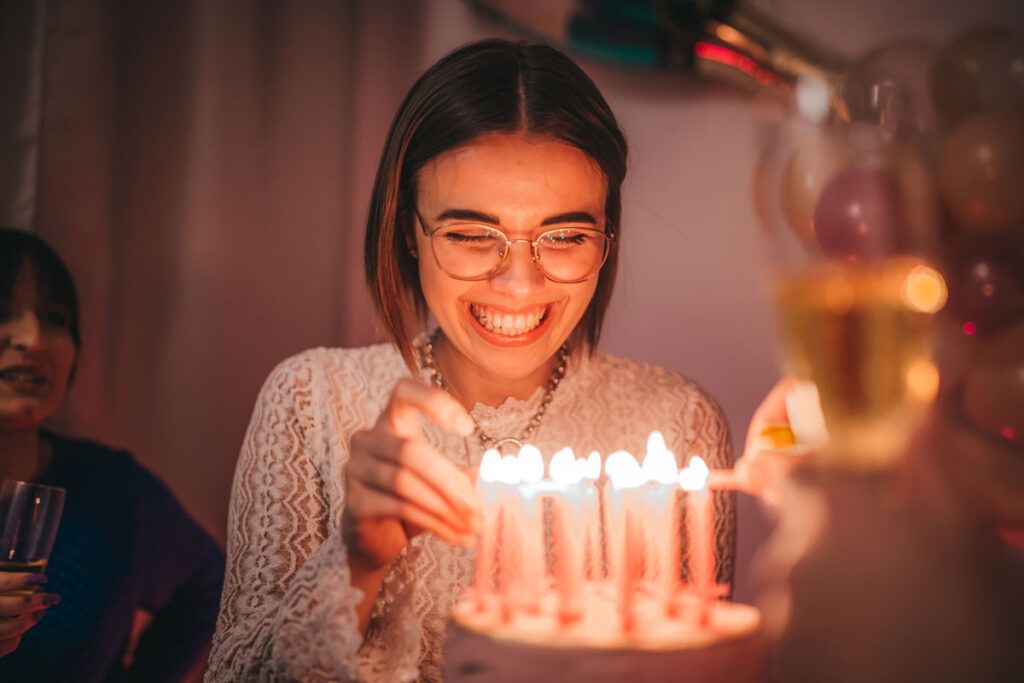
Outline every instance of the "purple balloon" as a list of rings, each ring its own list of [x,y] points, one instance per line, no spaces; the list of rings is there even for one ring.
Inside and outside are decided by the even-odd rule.
[[[1024,318],[1024,230],[968,234],[952,242],[948,247],[946,272],[949,290],[949,307],[966,322],[974,323],[978,331],[984,333],[997,330],[1014,320]]]
[[[866,260],[891,254],[899,246],[903,214],[900,187],[897,179],[893,173],[883,168],[855,167],[839,174],[825,188],[814,210],[814,233],[819,244],[826,255],[853,260]]]

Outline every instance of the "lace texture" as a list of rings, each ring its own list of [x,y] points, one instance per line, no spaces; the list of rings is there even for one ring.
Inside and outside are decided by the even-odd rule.
[[[230,504],[227,575],[206,681],[273,680],[336,681],[441,681],[443,669],[443,649],[448,613],[472,577],[473,551],[454,547],[426,533],[413,539],[392,566],[377,597],[365,639],[358,633],[355,606],[363,596],[351,586],[340,522],[344,503],[343,475],[350,434],[373,424],[386,404],[395,383],[408,373],[396,351],[387,344],[358,349],[315,349],[286,360],[273,371],[261,391],[237,464]],[[683,466],[690,454],[700,454],[713,467],[729,467],[732,461],[727,424],[717,404],[695,384],[665,369],[596,352],[592,357],[574,357],[533,441],[547,457],[566,445],[582,456],[594,449],[605,455],[621,448],[642,456],[649,431],[659,429]],[[525,401],[510,399],[497,408],[475,405],[473,415],[489,435],[518,435],[543,398],[542,388]],[[716,496],[716,530],[720,581],[732,582],[735,539],[734,496]],[[428,442],[459,465],[478,465],[482,452],[476,440],[450,435],[424,421],[424,436]]]

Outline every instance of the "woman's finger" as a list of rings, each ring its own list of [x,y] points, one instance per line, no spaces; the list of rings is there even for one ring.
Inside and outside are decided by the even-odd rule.
[[[0,620],[0,640],[5,640],[19,637],[25,632],[41,620],[45,613],[45,609],[37,609],[39,610],[24,614],[15,618],[11,618]]]
[[[52,606],[60,602],[60,597],[53,593],[26,593],[12,593],[0,594],[0,617],[16,617],[32,611]]]
[[[374,457],[365,464],[356,464],[349,473],[371,489],[409,501],[449,523],[454,528],[467,532],[471,531],[474,520],[472,515],[465,515],[462,506],[454,506],[432,486],[408,468],[400,467],[394,462]]]
[[[470,546],[474,541],[474,536],[454,527],[446,521],[413,503],[368,487],[358,481],[352,483],[353,495],[350,500],[353,514],[360,518],[396,518],[404,522],[421,528],[436,535],[446,541],[455,545]]]
[[[358,438],[359,446],[376,459],[383,460],[411,470],[443,496],[448,503],[463,516],[478,516],[481,512],[481,505],[476,490],[466,473],[427,444],[418,439],[404,438],[384,430],[374,430],[360,434]]]
[[[21,638],[18,636],[6,639],[0,639],[0,658],[14,651],[20,643]]]
[[[46,583],[48,579],[46,575],[26,572],[14,572],[8,573],[0,572],[0,594],[7,592],[19,590],[32,591]]]
[[[444,429],[458,434],[469,435],[474,430],[474,425],[468,413],[460,403],[442,391],[409,378],[401,378],[393,390],[387,406],[379,418],[377,424],[386,426],[397,434],[409,438],[414,438],[420,436],[419,417],[425,415],[436,424]]]

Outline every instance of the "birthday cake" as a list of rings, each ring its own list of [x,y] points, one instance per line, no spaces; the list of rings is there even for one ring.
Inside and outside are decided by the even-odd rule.
[[[516,681],[584,681],[594,683],[626,681],[696,683],[762,683],[770,680],[768,645],[760,627],[760,614],[754,607],[726,602],[711,603],[706,624],[695,619],[696,606],[682,608],[676,616],[668,617],[659,601],[640,594],[635,602],[636,622],[631,634],[621,633],[616,601],[605,583],[587,586],[586,607],[578,621],[567,625],[558,618],[554,591],[546,593],[538,613],[522,613],[505,622],[499,605],[481,608],[477,601],[467,597],[458,603],[453,612],[446,649],[445,681],[502,683]]]
[[[706,683],[717,681],[756,683],[769,680],[768,649],[757,608],[719,600],[727,588],[716,583],[711,473],[698,456],[681,472],[659,433],[652,433],[643,466],[622,450],[601,462],[597,453],[578,461],[567,448],[551,456],[546,479],[541,453],[528,444],[514,457],[491,451],[484,455],[478,484],[486,519],[478,545],[474,582],[453,609],[446,648],[445,680],[459,682],[548,681],[624,681]],[[686,538],[688,571],[681,572],[680,538]]]

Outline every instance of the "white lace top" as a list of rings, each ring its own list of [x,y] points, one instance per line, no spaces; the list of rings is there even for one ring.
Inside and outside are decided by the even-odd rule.
[[[409,374],[396,350],[387,344],[357,349],[313,349],[282,362],[262,387],[237,465],[230,504],[227,575],[206,681],[297,680],[437,681],[442,677],[445,628],[448,612],[472,576],[473,551],[454,547],[427,533],[414,538],[395,562],[382,586],[365,639],[358,633],[355,606],[362,596],[351,585],[340,525],[344,500],[343,473],[352,432],[371,426],[382,411],[397,380]],[[716,403],[695,384],[665,369],[597,352],[591,357],[573,357],[534,441],[547,458],[564,445],[583,455],[595,449],[604,455],[622,448],[643,455],[648,433],[657,428],[680,459],[697,452],[714,467],[731,464],[727,423]],[[488,435],[519,435],[544,396],[541,387],[526,402],[510,398],[497,408],[477,404],[471,413]],[[718,495],[716,515],[720,581],[732,579],[735,520],[732,496]],[[424,421],[425,439],[458,464],[478,464],[481,454],[477,440],[449,434]]]

